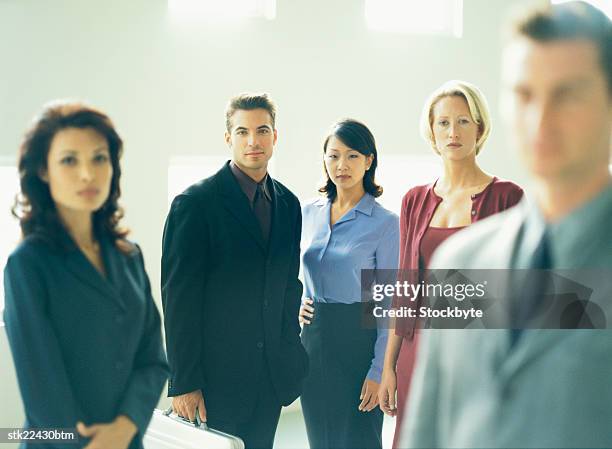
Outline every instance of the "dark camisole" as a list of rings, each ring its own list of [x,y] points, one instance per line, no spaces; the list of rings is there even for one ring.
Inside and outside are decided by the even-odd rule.
[[[426,230],[420,243],[420,254],[419,262],[420,268],[428,268],[433,254],[436,249],[442,242],[455,233],[466,227],[453,227],[445,228],[433,227],[429,226]]]

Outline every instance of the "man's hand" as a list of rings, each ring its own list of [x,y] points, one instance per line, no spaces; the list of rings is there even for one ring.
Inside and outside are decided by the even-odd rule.
[[[360,397],[361,402],[358,408],[361,411],[368,412],[374,409],[378,404],[378,395],[379,383],[372,380],[366,378],[363,384]]]
[[[173,397],[172,404],[172,409],[179,417],[188,418],[190,422],[195,423],[196,419],[195,411],[197,406],[201,423],[202,422],[206,422],[206,411],[204,399],[201,391],[199,389],[192,392]]]
[[[395,370],[385,367],[383,370],[381,382],[378,392],[379,401],[381,410],[386,414],[390,416],[395,417],[397,413],[396,402],[397,381]]]
[[[77,430],[82,437],[90,438],[90,442],[84,449],[127,449],[138,429],[134,423],[126,416],[120,415],[112,423],[98,424],[94,424],[86,427],[82,422],[77,422]]]
[[[305,298],[299,312],[299,321],[302,325],[306,324],[310,324],[312,317],[313,319],[314,313],[313,300],[309,298]]]

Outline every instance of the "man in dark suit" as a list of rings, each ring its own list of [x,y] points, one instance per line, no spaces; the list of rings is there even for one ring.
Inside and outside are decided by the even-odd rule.
[[[225,140],[232,154],[232,160],[224,165],[216,174],[193,185],[174,199],[164,229],[162,265],[162,294],[168,356],[170,365],[169,396],[173,397],[173,409],[178,414],[193,421],[198,410],[200,419],[207,422],[210,427],[240,436],[248,447],[272,447],[282,404],[287,406],[298,397],[307,368],[307,357],[299,338],[298,313],[303,285],[298,279],[300,253],[301,215],[299,201],[288,189],[268,175],[267,166],[277,140],[274,105],[267,95],[242,94],[232,99],[227,107]]]

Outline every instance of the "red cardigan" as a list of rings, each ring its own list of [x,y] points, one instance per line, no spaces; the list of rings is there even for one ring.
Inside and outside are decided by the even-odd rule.
[[[419,251],[421,240],[430,223],[436,209],[442,200],[434,191],[436,182],[429,184],[415,187],[409,190],[403,198],[400,219],[400,247],[399,270],[419,270]],[[509,208],[517,204],[523,196],[523,189],[512,182],[494,177],[490,184],[481,192],[472,196],[472,202],[471,219],[472,223]],[[396,319],[396,335],[407,337],[412,337],[415,327],[414,319]]]

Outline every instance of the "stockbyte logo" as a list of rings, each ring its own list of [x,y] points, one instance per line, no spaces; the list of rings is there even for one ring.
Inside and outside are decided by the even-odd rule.
[[[361,298],[363,303],[368,304],[367,311],[371,319],[365,325],[389,326],[391,318],[410,319],[414,321],[411,325],[423,328],[456,329],[470,328],[489,329],[608,329],[612,321],[607,317],[612,317],[612,270],[361,270]]]

